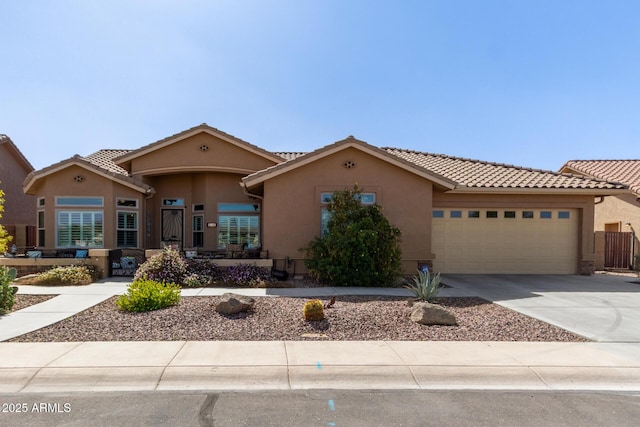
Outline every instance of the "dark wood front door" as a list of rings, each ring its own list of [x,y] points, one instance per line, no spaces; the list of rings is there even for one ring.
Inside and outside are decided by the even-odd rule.
[[[605,268],[623,269],[627,269],[631,267],[631,259],[633,236],[633,232],[605,232]]]

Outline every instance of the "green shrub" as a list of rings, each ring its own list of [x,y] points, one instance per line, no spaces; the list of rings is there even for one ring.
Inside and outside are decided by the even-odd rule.
[[[182,284],[187,274],[187,263],[177,250],[170,248],[165,248],[163,251],[151,257],[139,266],[135,274],[134,280],[145,279],[153,281],[171,283]]]
[[[379,205],[364,205],[360,203],[361,193],[356,184],[353,189],[335,193],[327,208],[330,217],[326,233],[310,242],[305,248],[306,264],[311,275],[319,281],[341,286],[388,286],[394,283],[401,273],[400,230],[390,224]]]
[[[41,285],[86,285],[93,282],[97,274],[96,269],[85,265],[78,265],[74,266],[66,266],[54,267],[44,272],[37,275],[34,284]]]
[[[166,283],[143,279],[136,279],[128,287],[126,294],[120,296],[116,301],[116,305],[122,310],[134,312],[143,312],[161,309],[178,304],[181,298],[180,287],[173,283]]]
[[[9,312],[15,303],[15,294],[17,291],[17,287],[9,285],[15,280],[17,273],[16,268],[8,268],[0,265],[0,315],[3,315]]]
[[[428,269],[418,270],[418,276],[413,276],[413,284],[406,285],[405,287],[414,293],[415,297],[423,301],[432,302],[436,297],[438,293],[441,279],[439,273],[432,277]]]

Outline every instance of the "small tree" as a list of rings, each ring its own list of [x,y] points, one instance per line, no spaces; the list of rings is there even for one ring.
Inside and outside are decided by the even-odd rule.
[[[0,253],[4,253],[7,251],[8,245],[12,238],[12,236],[9,236],[5,228],[0,224]],[[4,193],[0,188],[0,220],[2,217],[2,213],[4,210]]]
[[[401,274],[400,230],[390,224],[379,205],[364,205],[360,202],[362,193],[356,184],[353,189],[334,193],[332,199],[327,208],[330,216],[326,233],[310,242],[304,249],[306,257],[306,264],[312,276],[321,281],[341,286],[386,286],[392,284]]]

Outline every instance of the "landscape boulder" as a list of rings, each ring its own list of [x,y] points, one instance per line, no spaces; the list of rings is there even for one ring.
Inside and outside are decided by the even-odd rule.
[[[422,325],[445,325],[452,326],[457,324],[455,316],[441,306],[425,302],[413,303],[411,315],[411,320]]]
[[[255,304],[255,299],[250,297],[236,294],[232,293],[226,293],[222,295],[220,302],[216,305],[215,309],[218,313],[227,315],[234,314],[247,311],[252,308]]]

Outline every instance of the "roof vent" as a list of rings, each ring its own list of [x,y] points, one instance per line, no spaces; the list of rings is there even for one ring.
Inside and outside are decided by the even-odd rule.
[[[77,175],[73,178],[75,182],[80,183],[81,183],[85,181],[85,177],[82,175]]]
[[[348,160],[343,163],[344,168],[351,169],[356,167],[356,163],[355,162],[351,160]]]
[[[204,145],[201,145],[199,149],[201,150],[199,151],[206,152],[209,148],[208,146],[203,144]]]

